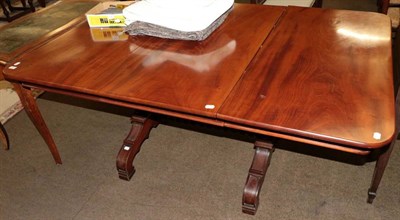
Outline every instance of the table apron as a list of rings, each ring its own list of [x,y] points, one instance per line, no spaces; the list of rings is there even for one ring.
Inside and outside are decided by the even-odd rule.
[[[66,90],[56,89],[44,86],[36,85],[34,84],[22,83],[23,86],[33,89],[37,89],[59,94],[100,102],[133,109],[140,110],[163,115],[179,118],[202,123],[206,124],[238,130],[244,131],[256,134],[268,136],[286,140],[288,140],[308,144],[316,146],[340,151],[360,155],[366,155],[370,154],[373,149],[369,150],[368,149],[364,150],[321,141],[280,133],[251,127],[228,122],[217,119],[210,118],[194,115],[172,111],[164,109],[147,106],[104,97],[82,93],[74,92]]]

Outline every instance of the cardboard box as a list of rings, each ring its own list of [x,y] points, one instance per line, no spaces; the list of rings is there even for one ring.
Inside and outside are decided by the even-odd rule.
[[[86,15],[87,20],[90,27],[122,27],[126,26],[125,23],[125,18],[122,13],[122,9],[127,6],[136,2],[137,1],[110,1],[106,2],[102,2],[97,5],[87,12]]]
[[[124,32],[124,28],[120,27],[110,27],[112,28],[107,27],[105,28],[90,28],[93,41],[99,42],[116,41],[123,41],[128,39],[129,35]]]

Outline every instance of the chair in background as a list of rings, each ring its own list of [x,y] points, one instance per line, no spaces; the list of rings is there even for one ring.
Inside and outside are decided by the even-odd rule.
[[[399,26],[400,14],[400,0],[378,0],[378,10],[380,13],[387,14],[391,19],[392,25],[392,29],[395,33],[396,32]]]
[[[9,148],[9,139],[6,131],[2,123],[0,121],[0,143],[2,143],[3,144],[5,149],[8,150]]]
[[[35,7],[33,6],[33,2],[32,0],[28,0],[28,6],[26,0],[20,0],[21,4],[21,6],[14,6],[11,2],[11,0],[0,0],[0,5],[2,9],[3,13],[5,17],[0,17],[0,20],[4,20],[10,22],[30,12],[35,12]],[[15,12],[18,11],[18,13]]]
[[[395,94],[397,94],[397,90],[400,85],[400,29],[399,25],[400,15],[400,0],[378,0],[378,12],[385,14],[386,14],[390,17],[391,21],[393,41],[393,64],[394,80]]]
[[[322,1],[324,0],[251,0],[250,2],[254,4],[274,5],[281,6],[286,6],[290,5],[292,6],[311,7],[322,7]]]
[[[9,140],[8,135],[1,121],[0,122],[0,144],[2,144],[7,151],[9,148]],[[0,81],[5,79],[4,78],[2,73],[4,66],[0,61]],[[1,94],[0,93],[0,98],[2,99],[5,98],[1,96]],[[1,85],[0,88],[1,90]]]

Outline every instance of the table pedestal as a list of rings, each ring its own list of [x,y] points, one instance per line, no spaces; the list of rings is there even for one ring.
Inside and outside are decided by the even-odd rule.
[[[263,141],[255,141],[255,152],[251,166],[249,170],[248,176],[246,182],[243,193],[242,202],[242,211],[248,214],[255,215],[258,207],[259,201],[259,194],[263,183],[265,178],[265,175],[269,166],[272,154],[274,150],[274,147],[272,143]]]
[[[133,161],[135,157],[140,150],[142,144],[149,136],[151,129],[159,124],[157,121],[153,120],[148,116],[145,117],[141,116],[132,116],[131,120],[132,126],[130,131],[128,135],[125,139],[121,148],[118,154],[116,164],[118,173],[120,179],[127,180],[129,181],[135,172],[135,169],[133,165]]]

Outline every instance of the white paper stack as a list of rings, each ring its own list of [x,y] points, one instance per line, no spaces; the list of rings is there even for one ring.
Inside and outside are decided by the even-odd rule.
[[[143,0],[126,7],[123,11],[124,17],[125,15],[128,32],[134,26],[128,26],[138,21],[141,24],[150,24],[151,27],[160,27],[180,32],[197,32],[206,30],[208,28],[223,15],[230,11],[235,0]],[[154,29],[150,31],[154,34]]]

